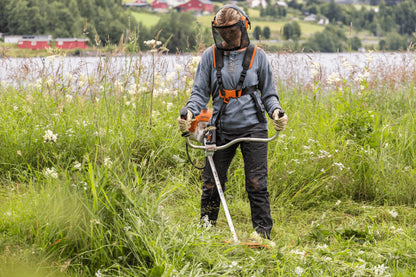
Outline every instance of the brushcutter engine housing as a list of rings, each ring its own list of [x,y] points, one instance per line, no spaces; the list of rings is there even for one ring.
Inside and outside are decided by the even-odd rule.
[[[206,131],[205,131],[212,116],[212,109],[205,107],[198,116],[196,116],[194,121],[192,121],[189,131],[189,133],[185,136],[189,135],[192,140],[198,141],[202,143],[204,139]],[[182,108],[181,111],[181,118],[183,113],[186,116],[187,111],[186,108]]]

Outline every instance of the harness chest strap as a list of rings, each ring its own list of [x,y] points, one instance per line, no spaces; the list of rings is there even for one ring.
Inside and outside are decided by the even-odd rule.
[[[243,69],[240,76],[239,80],[235,89],[230,90],[224,89],[222,79],[221,69],[223,68],[223,59],[224,51],[219,49],[213,45],[212,47],[213,51],[213,55],[214,67],[216,70],[216,75],[219,88],[219,95],[223,100],[223,104],[219,112],[215,125],[218,125],[219,120],[231,98],[238,98],[244,95],[250,94],[256,106],[258,120],[261,122],[266,122],[265,118],[261,111],[261,107],[254,93],[258,89],[257,85],[247,87],[243,89],[243,86],[247,71],[249,69],[252,67],[257,48],[257,46],[253,44],[249,44],[247,48],[244,56],[242,65]]]
[[[257,45],[250,44],[247,48],[244,57],[242,67],[243,65],[243,69],[240,76],[239,80],[235,89],[230,90],[224,89],[222,79],[221,69],[223,68],[223,59],[224,51],[219,49],[213,45],[213,52],[214,68],[216,68],[216,72],[217,80],[219,87],[219,94],[225,103],[229,102],[230,98],[238,98],[245,94],[249,94],[253,89],[256,90],[258,86],[254,86],[247,88],[242,89],[247,71],[247,70],[251,68],[253,63],[257,48]],[[251,91],[247,91],[248,88]]]

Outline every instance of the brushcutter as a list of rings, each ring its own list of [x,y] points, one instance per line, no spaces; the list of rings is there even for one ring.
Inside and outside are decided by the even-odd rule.
[[[225,149],[237,143],[245,141],[258,142],[270,142],[278,137],[279,131],[277,131],[272,137],[266,138],[237,138],[224,145],[218,146],[216,144],[216,127],[206,127],[209,120],[212,114],[212,111],[210,111],[208,121],[205,113],[203,121],[196,119],[193,123],[195,127],[190,129],[190,133],[185,133],[182,135],[186,137],[186,145],[196,149],[200,149],[205,150],[205,155],[209,162],[222,205],[224,210],[228,225],[232,234],[232,239],[234,244],[241,244],[246,245],[251,248],[270,248],[266,245],[254,242],[240,242],[237,236],[226,201],[215,165],[213,159],[213,155],[216,151]],[[205,126],[202,138],[199,138],[203,140],[197,140],[203,143],[203,145],[196,145],[191,142],[192,134],[197,128],[199,123],[201,125],[198,127]],[[187,108],[182,108],[180,112],[181,118],[185,119],[187,114]],[[285,112],[281,111],[279,114],[279,118],[283,116]],[[196,138],[195,134],[193,138]]]

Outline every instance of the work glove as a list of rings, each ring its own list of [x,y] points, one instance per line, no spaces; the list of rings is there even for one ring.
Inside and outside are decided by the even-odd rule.
[[[279,113],[282,112],[280,109],[276,109],[273,113],[272,116],[273,120],[273,124],[275,128],[276,131],[281,131],[285,130],[286,124],[287,126],[288,118],[286,114],[283,114],[283,116],[279,117]]]
[[[186,113],[185,113],[181,111],[181,115],[178,117],[177,122],[179,128],[182,133],[188,133],[191,126],[191,123],[194,121],[192,112],[187,109],[186,108]]]

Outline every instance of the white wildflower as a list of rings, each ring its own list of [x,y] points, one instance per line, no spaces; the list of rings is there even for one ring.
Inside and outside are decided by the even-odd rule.
[[[171,72],[167,74],[166,77],[166,81],[167,83],[171,83],[173,80],[175,76],[175,73],[173,72]]]
[[[354,80],[357,82],[361,82],[365,80],[365,78],[363,74],[359,73],[355,76]]]
[[[339,168],[339,170],[343,171],[342,170],[346,167],[341,163],[338,163],[336,162],[333,164]]]
[[[97,219],[91,219],[90,222],[91,223],[98,225],[101,224],[99,220]]]
[[[235,261],[233,261],[230,265],[230,267],[235,267],[239,264]]]
[[[323,256],[322,258],[324,261],[329,263],[332,262],[332,258],[327,256]]]
[[[50,76],[49,75],[46,81],[47,86],[51,87],[53,83],[53,78]]]
[[[398,213],[393,209],[389,211],[389,214],[394,218],[396,218],[398,215]]]
[[[111,167],[112,166],[112,162],[111,159],[107,157],[107,158],[104,159],[104,165],[107,167]]]
[[[336,200],[338,201],[334,204],[337,206],[341,204],[341,200]]]
[[[42,87],[42,80],[43,79],[39,78],[34,82],[33,86],[35,89],[40,90]]]
[[[352,68],[351,64],[350,64],[345,57],[344,59],[343,57],[342,62],[343,67],[349,70],[353,69]]]
[[[369,64],[373,58],[373,54],[372,56],[373,51],[369,50],[367,54],[366,55],[366,59]]]
[[[302,250],[303,251],[297,250],[291,250],[290,253],[298,255],[304,257],[306,255],[306,251]]]
[[[144,44],[149,47],[152,48],[153,48],[162,44],[162,42],[160,41],[155,41],[153,38],[152,40],[144,41]]]
[[[50,177],[56,179],[58,178],[58,174],[55,169],[54,167],[50,168],[45,168],[43,172],[43,173],[46,177]]]
[[[50,55],[52,56],[47,56],[47,59],[49,63],[53,63],[56,57],[55,55]]]
[[[197,67],[201,58],[200,56],[194,56],[192,59],[192,65],[191,63],[192,67],[192,72],[193,70],[194,72]]]
[[[69,72],[67,72],[65,76],[66,76],[67,81],[70,83],[72,82],[74,78],[72,74]]]
[[[100,270],[98,270],[95,274],[96,277],[102,277],[102,274]]]
[[[176,70],[178,73],[182,71],[182,66],[180,64],[176,64],[176,66],[175,64]]]
[[[169,102],[167,103],[166,104],[168,112],[169,111],[172,109],[173,105],[173,103]]]
[[[304,269],[298,266],[298,267],[295,268],[295,274],[298,276],[302,276],[302,275],[304,271]]]
[[[80,183],[84,190],[87,190],[88,186],[88,185],[85,181]]]
[[[372,269],[374,269],[374,272],[375,276],[385,276],[385,271],[389,268],[383,264],[380,265],[376,266]]]
[[[82,164],[80,162],[76,161],[75,160],[73,167],[75,168],[73,169],[80,170],[81,170]]]
[[[322,245],[318,245],[315,247],[319,250],[323,250],[328,248],[328,245],[324,244]]]
[[[65,97],[68,102],[72,102],[73,98],[73,96],[69,94],[68,93]]]
[[[328,75],[327,81],[328,85],[330,85],[334,83],[336,83],[340,81],[341,81],[341,80],[340,76],[338,72],[336,72],[332,73],[329,77]]]
[[[48,141],[55,142],[56,142],[57,138],[57,135],[52,132],[52,131],[48,129],[49,130],[45,131],[45,135],[43,136],[44,140],[44,142],[50,142]]]

